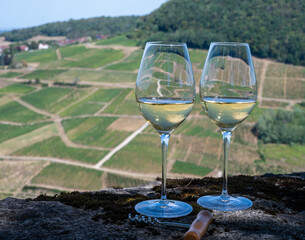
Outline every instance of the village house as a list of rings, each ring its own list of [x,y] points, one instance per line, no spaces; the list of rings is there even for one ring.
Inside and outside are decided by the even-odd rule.
[[[44,49],[48,49],[49,47],[49,45],[44,43],[39,43],[38,48],[40,50]]]
[[[19,46],[18,47],[19,51],[23,52],[24,51],[28,51],[29,49],[29,47],[25,45],[21,45]]]

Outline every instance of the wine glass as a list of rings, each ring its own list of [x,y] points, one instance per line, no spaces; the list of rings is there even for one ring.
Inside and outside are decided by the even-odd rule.
[[[170,134],[184,121],[191,111],[195,98],[195,82],[186,43],[160,42],[147,42],[145,48],[141,62],[136,84],[136,100],[142,115],[156,129],[160,136],[162,149],[162,174],[161,199],[148,200],[139,203],[135,206],[135,210],[139,213],[146,216],[162,218],[171,218],[184,216],[189,214],[193,210],[190,205],[180,201],[168,200],[166,194],[167,151]]]
[[[250,49],[248,43],[220,42],[215,42],[210,45],[208,54],[205,63],[200,83],[200,99],[202,107],[207,115],[220,129],[223,136],[224,148],[223,171],[223,181],[222,192],[220,196],[204,196],[198,199],[197,203],[203,207],[210,209],[224,211],[231,211],[247,209],[252,206],[252,202],[247,198],[229,195],[227,187],[227,167],[229,155],[229,149],[231,134],[238,124],[245,120],[251,112],[255,105],[257,97],[257,90],[256,79]]]

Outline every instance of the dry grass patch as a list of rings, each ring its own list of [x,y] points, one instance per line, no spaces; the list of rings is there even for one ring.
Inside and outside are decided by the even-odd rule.
[[[18,189],[25,185],[29,180],[43,168],[46,163],[47,162],[39,161],[27,161],[7,160],[3,160],[1,161],[0,162],[0,192],[14,192]]]
[[[139,129],[146,121],[143,119],[132,118],[126,117],[121,117],[113,122],[112,124],[108,126],[107,130],[116,130],[131,131],[135,131]]]

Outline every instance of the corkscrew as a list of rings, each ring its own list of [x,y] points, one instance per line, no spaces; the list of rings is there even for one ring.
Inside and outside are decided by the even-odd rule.
[[[148,217],[140,215],[135,215],[133,218],[131,213],[129,213],[128,218],[130,221],[135,222],[143,223],[151,225],[158,225],[156,224],[172,227],[178,227],[190,229],[185,233],[184,238],[184,240],[200,240],[201,238],[207,230],[209,225],[212,221],[212,215],[210,212],[206,211],[203,210],[198,213],[197,218],[191,223],[193,224],[186,224],[177,222],[173,222],[161,221],[157,218],[153,217]]]
[[[161,224],[167,226],[175,227],[190,228],[191,225],[190,224],[186,224],[175,222],[171,222],[161,221],[157,218],[153,217],[148,217],[140,215],[135,215],[133,218],[130,212],[127,218],[133,222],[145,223],[151,225]]]

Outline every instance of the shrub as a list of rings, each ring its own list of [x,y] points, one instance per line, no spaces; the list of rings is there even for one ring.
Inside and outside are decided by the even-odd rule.
[[[262,140],[265,143],[275,143],[292,144],[294,143],[305,144],[305,111],[303,110],[297,109],[293,111],[277,110],[271,110],[267,111],[261,116],[256,125],[256,131],[258,138]]]

